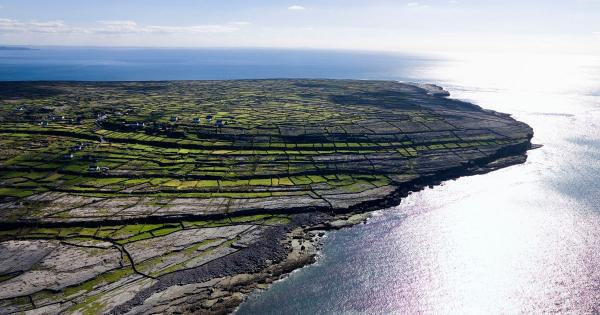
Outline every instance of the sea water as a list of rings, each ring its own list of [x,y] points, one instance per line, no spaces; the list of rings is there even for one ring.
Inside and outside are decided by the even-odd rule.
[[[377,78],[392,79],[396,76],[389,73],[389,68],[392,63],[396,70],[427,62],[429,58],[367,52],[351,52],[304,50],[246,49],[178,49],[64,47],[38,47],[32,50],[0,50],[0,81],[37,80],[129,81],[134,80],[167,80],[238,79],[283,78],[348,78],[371,79]]]

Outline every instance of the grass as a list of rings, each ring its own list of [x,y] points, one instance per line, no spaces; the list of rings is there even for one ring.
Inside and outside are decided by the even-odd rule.
[[[34,194],[37,192],[34,190],[27,189],[11,188],[6,188],[0,187],[0,197],[10,197],[23,198]]]
[[[37,126],[43,115],[28,118],[18,116],[19,123],[9,123],[0,128],[7,132],[5,141],[23,154],[12,155],[4,162],[14,166],[25,167],[30,171],[0,172],[0,180],[19,177],[29,180],[0,188],[0,197],[24,198],[36,193],[20,186],[47,186],[49,190],[65,188],[75,189],[85,194],[107,197],[131,188],[152,193],[152,188],[203,192],[236,189],[250,193],[257,187],[272,189],[328,183],[325,175],[301,173],[318,170],[312,158],[340,154],[374,155],[393,152],[398,160],[416,158],[430,151],[497,145],[504,145],[507,139],[498,139],[494,133],[476,132],[461,140],[447,133],[431,138],[434,143],[415,146],[400,133],[404,123],[424,124],[433,129],[437,123],[447,129],[443,115],[432,115],[429,111],[416,108],[403,109],[402,99],[385,96],[398,87],[386,83],[343,81],[327,84],[326,88],[313,90],[299,87],[295,81],[279,81],[249,82],[233,81],[229,82],[189,82],[185,88],[175,83],[164,83],[171,89],[160,94],[126,94],[102,86],[81,88],[75,83],[64,83],[62,88],[96,101],[90,102],[70,102],[59,109],[61,113],[78,113],[86,117],[86,124],[76,125],[63,121],[51,121],[51,128]],[[141,130],[121,130],[112,127],[98,128],[94,121],[100,111],[106,115],[105,121],[117,126],[122,122],[146,121],[145,130],[155,122],[167,124],[183,136],[173,138],[165,132],[150,134]],[[51,107],[55,100],[51,97],[42,101],[22,99],[0,111],[0,118],[14,114],[14,107]],[[124,175],[104,178],[88,173],[88,166],[93,163]],[[65,153],[70,147],[79,143],[87,144],[71,161],[53,161]],[[122,83],[125,89],[145,89],[144,83]],[[374,105],[382,100],[397,105],[384,110]],[[229,124],[218,130],[214,127],[215,120],[226,120]],[[102,135],[108,143],[86,138],[93,134]],[[352,102],[354,91],[370,90]],[[370,171],[370,166],[361,164],[356,170]],[[337,162],[320,166],[335,170]],[[194,117],[202,118],[200,124],[192,123]],[[103,188],[102,192],[91,190],[83,187]],[[213,115],[212,122],[205,121],[206,115]],[[121,108],[122,99],[126,99],[127,108]],[[111,98],[109,104],[97,100]],[[256,101],[268,95],[269,101]],[[177,122],[170,122],[175,115],[180,118]],[[341,107],[336,99],[344,100]],[[81,177],[79,181],[68,176]]]
[[[113,270],[100,275],[93,279],[89,280],[77,285],[65,288],[63,292],[65,297],[70,297],[79,294],[89,292],[101,284],[111,283],[119,280],[127,276],[135,274],[134,270],[130,267],[126,267]]]

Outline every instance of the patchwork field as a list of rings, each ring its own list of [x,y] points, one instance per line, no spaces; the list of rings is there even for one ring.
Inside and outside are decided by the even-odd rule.
[[[0,314],[34,310],[52,313],[133,313],[191,311],[225,313],[242,300],[247,283],[232,285],[229,277],[241,274],[257,274],[308,249],[288,236],[301,227],[327,226],[341,218],[352,221],[352,214],[396,204],[406,192],[447,179],[522,162],[533,133],[530,127],[505,115],[445,97],[444,91],[434,86],[417,86],[384,81],[315,80],[249,80],[239,81],[99,82],[89,83],[0,83]]]

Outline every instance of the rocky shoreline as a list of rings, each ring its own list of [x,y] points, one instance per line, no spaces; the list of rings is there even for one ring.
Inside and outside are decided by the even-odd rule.
[[[525,162],[527,149],[533,148],[520,146],[506,151],[497,157],[473,162],[470,166],[461,170],[455,170],[416,180],[408,186],[400,188],[383,200],[375,201],[364,205],[360,208],[338,213],[330,213],[317,212],[291,215],[292,221],[288,226],[275,228],[262,235],[261,240],[246,248],[237,255],[233,255],[215,265],[205,266],[199,270],[194,270],[163,280],[157,284],[137,294],[134,299],[112,310],[111,314],[152,314],[156,313],[173,314],[183,313],[208,314],[229,314],[234,312],[253,291],[267,289],[274,282],[285,278],[292,272],[315,262],[318,254],[322,247],[323,237],[329,231],[350,227],[367,221],[371,212],[399,205],[402,198],[413,192],[438,185],[447,180],[455,180],[464,176],[480,175],[496,170]]]

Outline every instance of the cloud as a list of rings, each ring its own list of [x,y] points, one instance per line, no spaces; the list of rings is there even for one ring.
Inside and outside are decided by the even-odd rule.
[[[252,24],[252,23],[245,21],[234,21],[227,23],[231,25],[242,26],[247,26]]]
[[[165,34],[188,33],[228,33],[237,31],[244,25],[248,25],[241,22],[236,22],[225,24],[191,25],[187,26],[144,25],[140,25],[134,21],[128,20],[110,20],[98,21],[99,26],[84,28],[70,26],[61,21],[54,21],[40,22],[36,21],[24,22],[12,19],[0,19],[0,32],[21,33],[51,33],[60,34],[71,33],[121,35],[132,34]]]
[[[297,11],[301,11],[306,9],[305,7],[298,5],[293,5],[288,7],[288,10]]]
[[[413,8],[428,8],[431,6],[424,4],[422,4],[418,2],[410,2],[406,4],[408,5],[406,6]]]
[[[151,33],[161,33],[165,34],[182,33],[224,33],[233,32],[239,30],[236,24],[226,25],[202,25],[180,26],[172,26],[150,25],[142,26],[133,21],[97,21],[103,26],[92,30],[96,33],[112,34]]]
[[[19,32],[44,33],[65,33],[84,32],[84,29],[75,28],[67,26],[64,22],[59,20],[42,22],[37,21],[23,22],[16,20],[12,19],[0,18],[0,31],[5,32],[12,32],[10,33]]]
[[[92,31],[98,33],[105,33],[109,34],[114,33],[135,33],[139,32],[139,27],[137,23],[133,21],[126,21],[108,20],[103,21],[98,21],[98,23],[102,25],[102,27],[93,29]]]
[[[224,25],[196,25],[194,26],[147,26],[140,29],[143,33],[228,33],[237,31],[239,28],[234,26]]]

